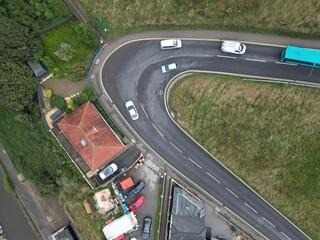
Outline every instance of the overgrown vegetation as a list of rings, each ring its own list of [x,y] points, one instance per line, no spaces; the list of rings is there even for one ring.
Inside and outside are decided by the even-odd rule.
[[[319,104],[320,94],[318,90],[288,86],[283,88],[277,85],[235,81],[239,78],[222,76],[195,75],[186,78],[175,85],[170,95],[170,105],[175,114],[177,122],[203,146],[225,165],[257,191],[313,239],[320,239],[319,231],[320,199],[320,109]]]
[[[320,37],[320,2],[313,0],[308,1],[302,0],[295,1],[293,5],[291,0],[265,0],[261,1],[253,0],[220,0],[216,1],[210,0],[160,0],[148,1],[138,0],[126,1],[104,0],[81,0],[82,5],[92,16],[93,22],[97,22],[98,26],[102,24],[106,27],[112,36],[125,34],[134,31],[157,29],[175,29],[179,28],[188,29],[212,29],[242,31],[271,33],[318,38]]]

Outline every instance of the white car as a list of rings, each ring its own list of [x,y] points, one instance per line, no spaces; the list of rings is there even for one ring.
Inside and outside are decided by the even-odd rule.
[[[162,40],[160,43],[160,47],[162,50],[171,49],[177,49],[182,47],[182,43],[180,39],[170,39],[166,40]]]
[[[104,180],[110,176],[118,170],[118,166],[114,163],[113,163],[109,165],[99,173],[100,178],[103,180]]]
[[[166,73],[166,72],[178,69],[179,67],[177,63],[170,63],[172,64],[168,64],[161,66],[161,69],[162,73]]]
[[[239,42],[223,41],[221,45],[221,51],[223,52],[235,54],[244,54],[246,50],[246,46],[243,44]]]
[[[138,113],[132,101],[127,101],[125,104],[126,107],[129,113],[131,118],[133,119],[131,120],[137,120],[139,117]]]

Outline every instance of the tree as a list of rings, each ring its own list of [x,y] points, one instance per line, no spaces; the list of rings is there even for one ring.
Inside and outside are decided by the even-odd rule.
[[[76,51],[72,46],[71,44],[65,42],[61,42],[59,49],[54,53],[59,59],[63,61],[68,62],[73,58],[76,52]]]
[[[98,41],[95,36],[95,32],[86,24],[81,22],[75,25],[74,29],[77,35],[77,38],[81,39],[83,41],[90,46],[96,46],[98,45]]]

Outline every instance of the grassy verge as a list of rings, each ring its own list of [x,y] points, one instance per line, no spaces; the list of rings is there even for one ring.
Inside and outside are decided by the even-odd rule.
[[[139,30],[154,29],[174,29],[187,27],[189,29],[213,29],[268,33],[296,36],[297,37],[316,38],[320,38],[320,21],[318,14],[320,6],[320,2],[299,0],[294,4],[289,0],[266,0],[262,1],[250,0],[221,1],[173,0],[165,0],[145,1],[141,0],[129,1],[99,0],[80,0],[83,7],[91,18],[93,22],[97,22],[97,26],[102,29],[107,28],[110,36],[121,35]]]
[[[239,81],[239,78],[223,76],[193,75],[175,85],[170,95],[170,108],[175,112],[176,120],[188,132],[203,146],[232,171],[239,176],[313,239],[320,239],[320,234],[318,230],[320,209],[320,176],[319,172],[320,166],[320,108],[319,103],[320,95],[318,90],[271,84],[244,82]]]
[[[88,46],[86,43],[78,39],[75,32],[73,28],[76,22],[74,21],[68,21],[43,34],[42,38],[45,54],[49,56],[54,62],[56,66],[55,69],[51,69],[55,74],[56,77],[61,78],[67,78],[75,80],[81,80],[84,78],[86,71],[89,67],[92,55],[96,48]],[[76,52],[74,56],[70,61],[63,61],[54,54],[59,48],[62,42],[69,43]]]
[[[158,188],[158,192],[157,203],[154,217],[153,224],[153,234],[152,238],[153,240],[157,240],[158,238],[158,231],[160,220],[160,212],[162,201],[161,194],[162,196],[163,186],[163,178],[160,178],[159,186]]]

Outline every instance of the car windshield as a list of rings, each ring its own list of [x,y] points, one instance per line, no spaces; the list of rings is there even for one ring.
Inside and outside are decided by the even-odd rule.
[[[129,111],[134,109],[135,108],[131,105],[132,106],[128,106],[128,109]]]

